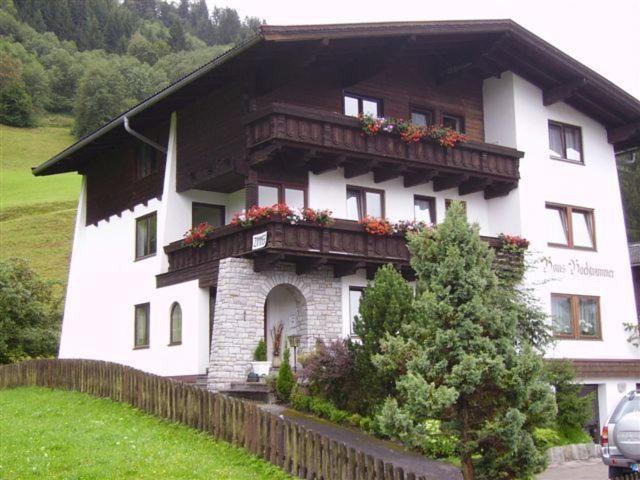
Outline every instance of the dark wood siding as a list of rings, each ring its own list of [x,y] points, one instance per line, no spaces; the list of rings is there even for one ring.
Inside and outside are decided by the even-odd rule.
[[[412,61],[405,59],[391,63],[389,67],[371,77],[352,85],[345,86],[341,85],[341,73],[338,67],[322,66],[309,69],[305,74],[269,93],[257,98],[257,108],[265,107],[274,101],[313,107],[334,112],[343,112],[342,100],[343,90],[382,99],[384,116],[410,118],[410,106],[433,110],[437,122],[442,112],[464,117],[465,129],[471,140],[484,141],[483,109],[482,98],[482,80],[479,76],[465,75],[440,85],[436,81],[436,67],[430,68],[426,58],[417,57]]]
[[[233,79],[228,88],[220,89],[186,106],[178,111],[177,153],[178,157],[177,190],[182,191],[192,188],[212,188],[222,191],[232,191],[242,186],[234,176],[234,172],[241,169],[244,158],[244,131],[242,125],[242,92]],[[224,180],[215,184],[206,184],[220,178]]]
[[[144,178],[137,180],[135,154],[139,141],[132,137],[130,140],[106,151],[92,161],[88,163],[85,173],[87,178],[87,206],[86,225],[93,224],[141,204],[155,198],[160,198],[162,194],[166,157],[163,153],[153,149],[157,166],[157,171]],[[159,143],[166,146],[168,128],[161,128],[151,137]]]

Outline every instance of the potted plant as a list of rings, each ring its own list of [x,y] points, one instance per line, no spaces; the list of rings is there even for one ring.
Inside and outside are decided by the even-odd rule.
[[[266,344],[264,339],[260,339],[254,351],[254,361],[251,362],[253,372],[260,377],[264,377],[268,375],[272,363],[267,361],[267,351]]]

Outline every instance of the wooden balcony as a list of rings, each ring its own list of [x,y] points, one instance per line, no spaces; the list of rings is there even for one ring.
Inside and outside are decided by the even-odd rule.
[[[482,191],[487,199],[505,195],[517,186],[519,178],[519,159],[525,154],[514,149],[492,144],[477,142],[466,142],[451,149],[427,142],[408,144],[395,135],[381,133],[375,136],[364,136],[358,119],[335,113],[286,104],[274,103],[267,108],[249,115],[245,118],[247,151],[250,167],[260,168],[284,157],[288,164],[304,166],[315,173],[319,173],[342,166],[345,172],[345,177],[349,178],[373,171],[376,183],[403,176],[406,188],[433,181],[435,191],[457,187],[461,195]]]
[[[169,259],[169,271],[157,276],[157,286],[161,287],[187,281],[198,279],[201,287],[217,286],[218,262],[225,257],[253,258],[254,270],[258,272],[269,269],[278,262],[294,262],[297,274],[303,274],[325,265],[332,265],[335,278],[355,273],[359,269],[366,269],[367,275],[371,279],[379,266],[388,263],[398,266],[407,277],[411,277],[412,272],[409,266],[409,252],[403,235],[381,236],[371,235],[364,231],[363,227],[354,221],[338,220],[328,228],[312,224],[300,223],[293,225],[278,219],[272,219],[249,227],[227,226],[217,230],[211,235],[203,247],[185,247],[180,240],[164,247]],[[498,238],[484,237],[493,247],[499,244]],[[259,241],[265,234],[267,240]]]

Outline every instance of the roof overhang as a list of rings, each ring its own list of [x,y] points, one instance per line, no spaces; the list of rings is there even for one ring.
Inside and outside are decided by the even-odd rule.
[[[211,80],[217,76],[220,83],[239,77],[241,70],[231,68],[233,64],[256,66],[278,56],[283,56],[298,44],[310,49],[312,59],[318,51],[356,55],[363,51],[363,44],[367,42],[384,42],[395,51],[438,52],[448,47],[458,51],[465,49],[471,52],[470,60],[458,65],[452,64],[446,68],[452,72],[463,71],[470,67],[487,77],[509,70],[542,88],[545,105],[563,101],[600,122],[607,128],[609,140],[618,151],[640,145],[640,101],[600,75],[511,20],[466,20],[462,21],[438,21],[282,26],[262,26],[259,34],[240,44],[117,117],[33,170],[34,175],[46,175],[76,170],[97,145],[113,143],[124,135],[124,117],[140,122],[149,121],[166,116],[199,94],[209,91]]]

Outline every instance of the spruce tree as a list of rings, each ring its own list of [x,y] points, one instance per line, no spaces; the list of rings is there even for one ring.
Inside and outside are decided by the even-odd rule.
[[[360,304],[359,315],[355,320],[353,329],[360,341],[351,345],[355,352],[356,369],[366,393],[358,395],[361,404],[356,407],[361,413],[368,413],[383,401],[385,397],[395,393],[395,377],[397,372],[393,368],[387,369],[375,369],[371,361],[375,356],[381,353],[381,341],[388,334],[393,337],[399,334],[402,325],[406,322],[411,312],[413,297],[412,288],[392,265],[386,265],[377,270],[373,284],[365,288]]]
[[[530,318],[539,318],[535,305],[517,303],[518,295],[509,295],[510,301],[504,301],[507,290],[518,288],[511,282],[501,282],[493,271],[493,252],[480,238],[477,226],[468,226],[462,205],[456,202],[448,211],[445,221],[435,229],[411,235],[409,244],[412,255],[412,266],[417,273],[418,291],[412,314],[395,337],[388,332],[381,344],[382,352],[375,359],[380,368],[395,365],[399,375],[396,384],[398,391],[396,398],[386,400],[380,419],[383,429],[399,438],[420,433],[427,419],[441,419],[443,433],[456,437],[456,452],[460,459],[465,480],[524,478],[543,468],[546,458],[534,446],[532,434],[534,428],[554,419],[555,405],[550,387],[542,378],[543,362],[541,356],[518,330],[524,311]]]

